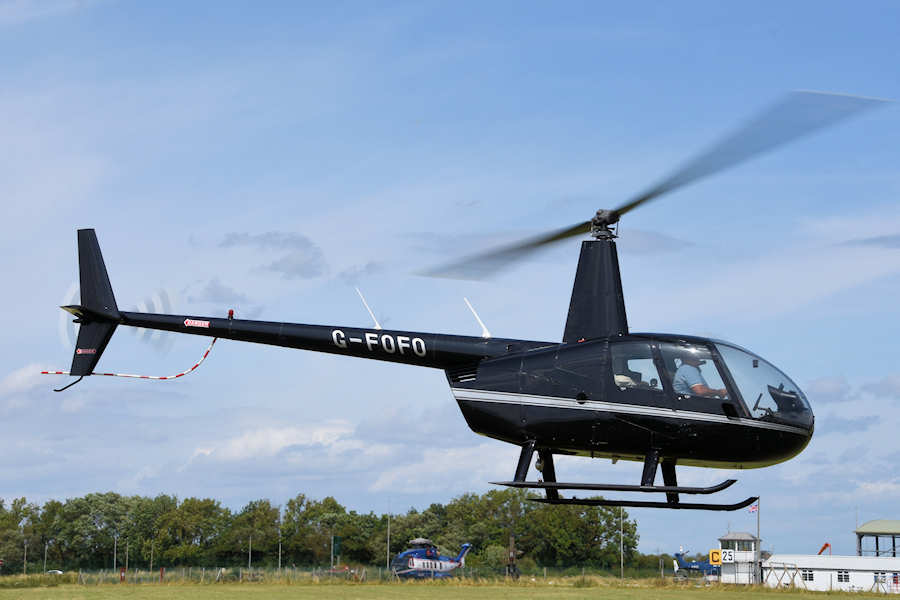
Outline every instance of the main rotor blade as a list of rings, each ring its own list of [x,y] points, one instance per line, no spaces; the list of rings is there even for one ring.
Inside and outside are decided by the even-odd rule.
[[[544,246],[570,237],[587,234],[591,229],[591,221],[586,221],[576,225],[533,237],[466,258],[462,260],[423,271],[418,274],[425,276],[476,280],[487,278],[512,263],[525,257]]]
[[[603,223],[611,224],[635,208],[667,193],[737,165],[749,159],[866,110],[890,101],[879,99],[823,92],[796,91],[789,94],[751,119],[741,127],[689,161],[650,188],[611,211],[604,211]],[[483,279],[544,246],[570,237],[590,233],[592,221],[586,221],[575,225],[462,259],[421,273],[427,276],[466,279]]]
[[[739,164],[755,156],[760,155],[808,134],[836,123],[853,115],[889,101],[880,99],[832,93],[808,91],[793,91],[754,117],[737,130],[725,137],[655,185],[615,209],[614,212],[621,216],[639,206],[664,194]]]

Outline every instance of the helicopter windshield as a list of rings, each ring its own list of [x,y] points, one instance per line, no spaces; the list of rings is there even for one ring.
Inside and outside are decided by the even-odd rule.
[[[738,389],[753,417],[757,419],[810,427],[813,421],[812,411],[803,393],[793,381],[774,366],[757,356],[743,350],[717,342],[716,346]]]

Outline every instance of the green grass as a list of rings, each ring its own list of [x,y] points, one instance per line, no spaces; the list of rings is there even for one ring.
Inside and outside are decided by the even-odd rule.
[[[803,600],[822,599],[823,595],[833,597],[858,598],[872,594],[831,593],[775,590],[743,586],[703,586],[695,583],[675,584],[668,580],[624,580],[591,576],[541,579],[522,578],[519,582],[458,580],[427,582],[361,583],[328,580],[287,583],[254,583],[200,584],[196,583],[83,585],[68,583],[45,586],[16,588],[7,586],[0,588],[0,600],[11,598],[34,599],[82,599],[127,598],[153,600],[167,598],[194,600],[242,598],[309,600],[325,598],[331,600],[418,600],[422,599],[449,600],[573,600],[585,598],[604,600]],[[38,582],[22,580],[22,585],[31,585]]]

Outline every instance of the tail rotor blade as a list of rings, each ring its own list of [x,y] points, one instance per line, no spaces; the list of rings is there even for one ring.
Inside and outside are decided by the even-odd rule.
[[[176,301],[172,298],[178,294],[161,288],[155,294],[146,298],[133,307],[135,312],[160,314],[171,314],[175,312]],[[131,328],[132,334],[136,336],[139,341],[149,344],[157,351],[164,354],[170,350],[174,343],[174,335],[168,332],[143,328]]]
[[[64,311],[60,311],[58,319],[58,332],[60,343],[68,352],[74,348],[77,337],[78,329],[78,325],[74,323],[71,314]],[[73,281],[68,288],[65,293],[60,304],[62,306],[75,304],[80,296],[79,286],[77,282]]]

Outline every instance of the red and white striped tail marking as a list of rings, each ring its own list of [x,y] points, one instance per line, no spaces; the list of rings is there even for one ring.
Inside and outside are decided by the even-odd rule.
[[[175,375],[163,376],[142,375],[118,373],[102,373],[94,372],[90,375],[108,376],[155,380],[170,380],[179,378],[192,372],[200,366],[206,360],[218,338],[214,338],[198,362],[188,369]],[[42,371],[41,374],[56,375],[69,375],[69,372],[57,371]]]

